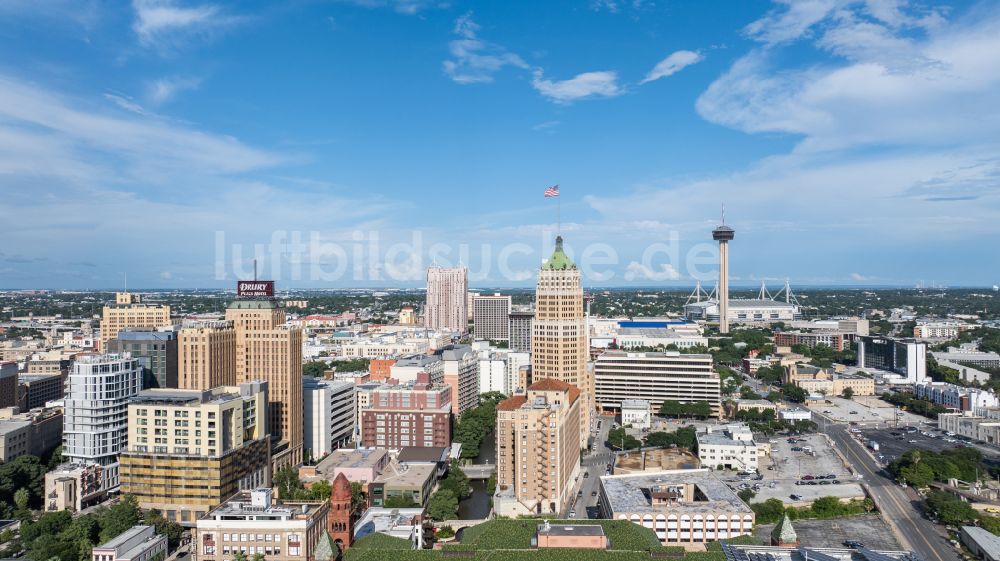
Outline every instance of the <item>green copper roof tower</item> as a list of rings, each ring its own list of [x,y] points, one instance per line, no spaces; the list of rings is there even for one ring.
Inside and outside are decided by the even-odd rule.
[[[563,240],[561,236],[557,236],[555,250],[549,259],[542,265],[542,269],[553,270],[557,270],[576,269],[576,265],[565,253],[563,249]]]

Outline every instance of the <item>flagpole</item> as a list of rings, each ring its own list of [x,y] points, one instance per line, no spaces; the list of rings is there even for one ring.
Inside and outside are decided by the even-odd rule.
[[[557,196],[557,236],[561,234],[561,197]]]

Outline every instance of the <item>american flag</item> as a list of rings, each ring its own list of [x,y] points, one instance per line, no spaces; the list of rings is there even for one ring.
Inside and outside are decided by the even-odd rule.
[[[544,197],[559,197],[559,186],[555,185],[546,189],[544,192]]]

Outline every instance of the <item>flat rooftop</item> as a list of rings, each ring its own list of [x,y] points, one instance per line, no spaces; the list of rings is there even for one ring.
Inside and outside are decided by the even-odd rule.
[[[564,524],[539,524],[537,533],[546,535],[557,536],[603,536],[604,532],[603,527],[599,524],[572,525]]]
[[[750,514],[754,512],[734,492],[709,469],[684,469],[621,475],[602,476],[600,479],[611,510],[616,513],[657,513],[669,511],[678,513],[705,514],[721,511]],[[680,486],[693,484],[704,499],[684,502],[679,501],[668,505],[652,505],[650,490],[675,485]]]
[[[406,466],[401,466],[397,464],[392,464],[382,473],[376,477],[375,482],[402,488],[413,489],[417,489],[422,488],[425,483],[436,476],[437,468],[436,464],[413,464]]]
[[[361,448],[357,449],[342,449],[333,451],[316,466],[317,472],[324,473],[331,472],[336,469],[369,468],[376,466],[385,460],[388,453],[385,449],[369,448]]]

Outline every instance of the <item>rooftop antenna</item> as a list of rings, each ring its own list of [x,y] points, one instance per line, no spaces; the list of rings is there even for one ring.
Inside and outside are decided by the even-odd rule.
[[[725,225],[725,205],[723,201],[722,206],[722,217],[721,215],[722,224]]]

